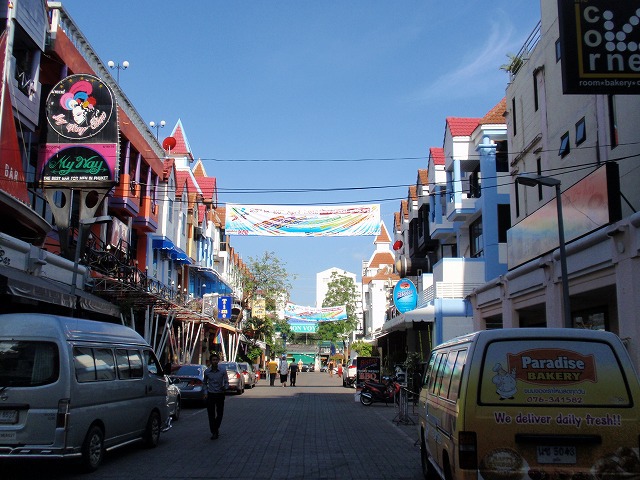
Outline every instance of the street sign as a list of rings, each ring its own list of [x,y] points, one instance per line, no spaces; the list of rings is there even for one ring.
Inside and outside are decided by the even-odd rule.
[[[227,320],[231,318],[232,302],[232,298],[229,296],[219,296],[218,299],[218,318]]]

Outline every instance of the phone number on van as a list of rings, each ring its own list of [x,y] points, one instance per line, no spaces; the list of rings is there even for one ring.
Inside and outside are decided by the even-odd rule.
[[[534,396],[530,396],[525,400],[529,403],[542,403],[565,404],[579,404],[583,403],[583,398],[577,397],[562,396],[544,397]]]

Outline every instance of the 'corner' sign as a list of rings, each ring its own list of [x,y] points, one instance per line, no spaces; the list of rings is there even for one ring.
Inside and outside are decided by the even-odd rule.
[[[609,0],[558,0],[563,89],[564,94],[640,94],[640,0],[613,1]]]

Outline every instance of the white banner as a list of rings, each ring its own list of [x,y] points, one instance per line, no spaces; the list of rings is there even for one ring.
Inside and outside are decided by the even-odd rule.
[[[347,317],[346,305],[338,306],[317,308],[306,306],[302,306],[291,303],[287,303],[285,307],[284,314],[285,318],[290,319],[308,321],[330,321],[345,320]]]
[[[275,206],[227,204],[226,209],[225,230],[227,235],[292,236],[355,236],[380,235],[380,208],[379,204],[336,206]]]

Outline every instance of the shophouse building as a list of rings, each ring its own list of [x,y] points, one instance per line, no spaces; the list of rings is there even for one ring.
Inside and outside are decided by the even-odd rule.
[[[640,366],[640,324],[636,318],[640,307],[640,269],[638,258],[640,246],[638,206],[640,202],[638,159],[640,152],[640,97],[636,94],[621,94],[617,91],[588,94],[565,94],[563,88],[563,64],[573,61],[567,48],[568,37],[562,41],[558,7],[559,2],[541,2],[541,22],[515,58],[506,95],[512,228],[508,232],[508,271],[473,291],[469,298],[474,307],[474,328],[561,327],[603,329],[616,333],[624,340],[636,364]],[[602,54],[600,58],[609,62],[614,74],[625,68],[624,57],[635,53],[625,48],[625,39],[621,38],[622,47]],[[594,33],[604,28],[600,8],[592,5],[587,14]],[[562,250],[558,247],[561,228],[565,238],[566,275],[562,271]],[[568,285],[569,318],[565,317],[563,285]],[[531,187],[521,181],[522,175],[545,181]],[[557,212],[556,191],[560,192],[563,225]],[[627,18],[615,17],[615,29],[621,29]],[[577,21],[573,9],[564,22]],[[610,6],[613,10],[624,5],[613,2]]]

